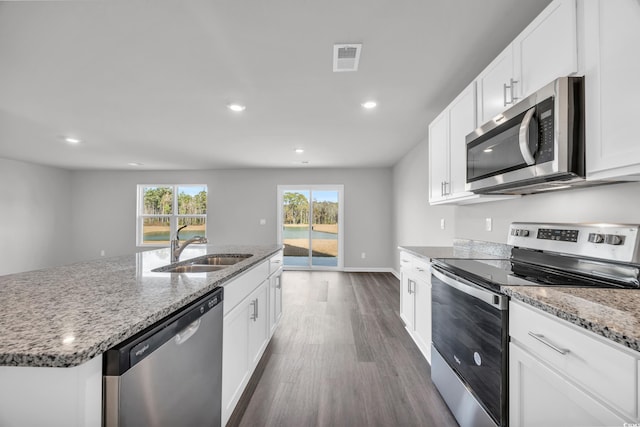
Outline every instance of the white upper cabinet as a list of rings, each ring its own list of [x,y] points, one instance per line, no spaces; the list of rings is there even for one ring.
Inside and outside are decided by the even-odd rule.
[[[430,175],[429,196],[430,203],[436,203],[446,200],[446,191],[444,187],[449,179],[449,146],[448,125],[449,123],[448,110],[444,110],[429,126],[429,171]]]
[[[429,172],[430,176],[429,193],[429,204],[467,204],[507,198],[514,196],[477,195],[465,190],[466,182],[466,136],[477,127],[476,118],[476,100],[475,81],[468,85],[429,126]]]
[[[550,4],[513,42],[514,58],[514,71],[515,79],[520,83],[515,85],[519,100],[524,98],[559,77],[571,75],[578,71],[576,0],[557,0]]]
[[[576,0],[555,0],[508,46],[503,51],[477,78],[478,90],[478,124],[482,125],[527,96],[559,77],[571,75],[578,72],[577,41]]]
[[[585,90],[586,122],[585,134],[587,179],[607,179],[640,180],[640,133],[637,129],[640,93],[640,53],[640,3],[636,0],[620,0],[610,1],[584,1]]]
[[[478,117],[479,125],[482,125],[500,113],[513,104],[514,91],[514,86],[518,82],[514,82],[513,61],[513,46],[510,44],[500,55],[493,60],[477,78],[478,96]]]
[[[449,162],[450,166],[449,177],[449,192],[453,195],[469,195],[473,193],[465,191],[466,179],[466,136],[470,133],[477,127],[475,106],[476,100],[475,86],[472,82],[449,106],[449,151],[450,157]]]

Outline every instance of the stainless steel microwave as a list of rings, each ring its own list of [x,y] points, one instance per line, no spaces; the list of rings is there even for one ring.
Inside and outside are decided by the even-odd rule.
[[[583,77],[564,77],[555,80],[466,136],[467,172],[466,189],[481,194],[526,194],[555,189],[569,188],[578,185],[585,185],[584,116],[584,96]]]

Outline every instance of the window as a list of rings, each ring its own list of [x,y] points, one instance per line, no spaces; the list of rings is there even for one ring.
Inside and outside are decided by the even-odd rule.
[[[137,208],[137,246],[164,246],[169,244],[171,237],[179,227],[188,226],[180,232],[180,239],[185,240],[197,236],[206,237],[207,199],[207,185],[148,185],[138,185]]]

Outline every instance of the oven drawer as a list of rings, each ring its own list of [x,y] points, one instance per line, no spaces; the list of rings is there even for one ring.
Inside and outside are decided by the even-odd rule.
[[[573,382],[581,386],[589,393],[598,397],[607,404],[633,419],[638,418],[638,391],[636,382],[638,377],[638,354],[613,343],[607,343],[605,339],[540,310],[511,301],[509,307],[509,334],[512,340],[536,355],[538,360],[553,368]]]

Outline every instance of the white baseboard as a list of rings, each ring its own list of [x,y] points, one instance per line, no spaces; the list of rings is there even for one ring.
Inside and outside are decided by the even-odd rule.
[[[386,268],[366,267],[346,267],[342,270],[345,272],[388,272],[394,274],[394,276],[398,277],[395,272],[392,268]]]

